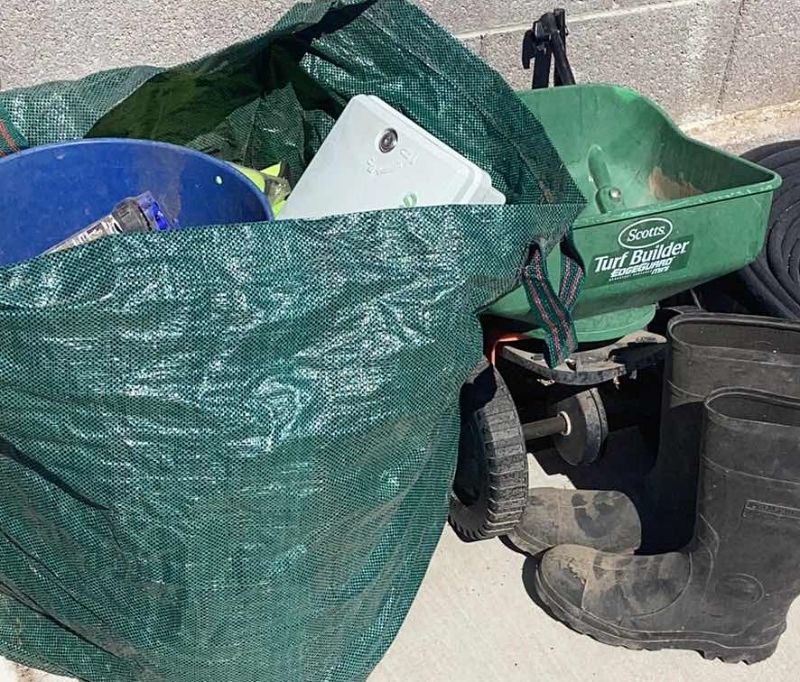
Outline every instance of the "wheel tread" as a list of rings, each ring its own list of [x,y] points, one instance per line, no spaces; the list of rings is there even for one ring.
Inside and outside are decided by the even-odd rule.
[[[528,485],[527,451],[519,417],[511,395],[499,372],[484,359],[475,369],[471,378],[463,387],[467,399],[462,398],[462,411],[471,410],[478,413],[476,419],[482,439],[487,468],[483,497],[478,503],[468,506],[461,502],[455,493],[451,494],[450,523],[463,538],[471,540],[482,540],[507,534],[516,526],[527,503]],[[492,394],[488,396],[482,395],[486,388],[487,372],[493,372]]]

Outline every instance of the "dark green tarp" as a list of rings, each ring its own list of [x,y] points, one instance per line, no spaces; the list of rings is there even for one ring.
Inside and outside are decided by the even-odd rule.
[[[400,0],[300,4],[265,35],[185,66],[169,69],[131,68],[0,94],[0,116],[7,145],[1,151],[87,136],[128,136],[171,141],[257,168],[282,159],[300,173],[350,97],[361,92],[378,95],[487,170],[511,203],[504,207],[441,207],[119,237],[0,269],[0,653],[23,663],[88,680],[227,682],[354,680],[365,678],[395,636],[422,579],[444,523],[457,448],[459,386],[482,352],[477,311],[516,285],[530,256],[558,244],[582,206],[580,196],[536,121],[497,75],[416,8]]]

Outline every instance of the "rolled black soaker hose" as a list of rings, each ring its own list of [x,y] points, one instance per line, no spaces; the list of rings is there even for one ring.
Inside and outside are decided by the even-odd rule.
[[[744,154],[744,158],[777,172],[784,180],[784,184],[776,193],[769,221],[768,231],[764,248],[755,261],[738,273],[738,277],[760,310],[753,311],[766,315],[796,320],[800,319],[800,140],[763,146]]]

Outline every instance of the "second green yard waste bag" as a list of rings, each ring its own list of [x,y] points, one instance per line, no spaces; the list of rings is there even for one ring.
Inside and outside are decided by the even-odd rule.
[[[509,206],[427,208],[116,237],[0,269],[0,654],[32,666],[92,681],[266,682],[364,679],[383,654],[406,616],[442,530],[457,452],[459,388],[482,352],[478,311],[525,279],[554,337],[554,361],[569,330],[570,297],[549,290],[540,274],[541,254],[562,243],[569,295],[579,287],[580,263],[569,257],[569,228],[581,208],[580,196],[540,127],[501,78],[416,8],[399,0],[320,2],[295,7],[269,33],[190,64],[166,70],[144,67],[95,74],[83,80],[0,93],[6,154],[27,146],[90,136],[138,137],[178,143],[257,168],[282,160],[301,173],[351,96],[376,94],[489,172]]]

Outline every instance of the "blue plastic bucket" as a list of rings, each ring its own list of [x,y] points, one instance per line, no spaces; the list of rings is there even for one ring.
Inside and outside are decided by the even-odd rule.
[[[243,175],[227,164],[191,149],[151,141],[116,139],[92,139],[38,147],[0,159],[0,266],[34,257],[112,211],[121,200],[150,191],[167,215],[181,228],[267,221],[273,219],[267,197]]]

